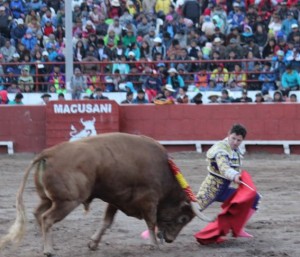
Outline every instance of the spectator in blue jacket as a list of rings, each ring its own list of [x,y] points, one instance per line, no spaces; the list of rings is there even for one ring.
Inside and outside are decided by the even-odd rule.
[[[15,45],[17,45],[19,41],[21,41],[24,36],[25,36],[27,29],[27,28],[24,23],[24,20],[22,18],[18,18],[16,22],[16,26],[13,27],[11,31],[11,37],[14,41]]]
[[[26,33],[22,39],[21,38],[22,45],[23,43],[28,51],[29,49],[30,53],[35,47],[37,43],[37,39],[35,35],[34,36],[33,32],[31,28],[28,28],[26,31]]]
[[[286,38],[290,33],[291,31],[292,33],[292,25],[295,24],[297,25],[297,21],[294,17],[292,12],[288,12],[287,17],[287,18],[283,20],[282,24],[282,28],[281,29],[285,36]]]
[[[274,91],[276,89],[276,85],[275,82],[276,78],[274,72],[271,72],[271,63],[267,62],[264,65],[263,74],[262,72],[259,76],[259,81],[263,82],[262,83],[262,90],[265,94],[266,93],[271,90],[272,91]]]
[[[21,17],[24,18],[26,14],[26,9],[24,4],[22,0],[12,0],[10,4],[10,8],[12,12],[13,18],[17,19]]]

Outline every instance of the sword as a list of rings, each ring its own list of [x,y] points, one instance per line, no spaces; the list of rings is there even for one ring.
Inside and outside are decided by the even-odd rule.
[[[240,181],[240,184],[242,184],[248,188],[253,191],[257,191],[254,189],[246,183],[242,181]],[[257,192],[257,193],[262,199],[262,195],[261,194]]]

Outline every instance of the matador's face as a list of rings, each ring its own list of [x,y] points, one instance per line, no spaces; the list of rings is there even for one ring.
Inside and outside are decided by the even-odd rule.
[[[242,135],[238,135],[235,133],[233,133],[229,135],[228,138],[228,142],[232,150],[236,150],[240,145],[242,143],[243,139]]]

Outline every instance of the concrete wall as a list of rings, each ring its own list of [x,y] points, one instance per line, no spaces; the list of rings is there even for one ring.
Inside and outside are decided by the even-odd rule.
[[[44,106],[0,106],[0,141],[9,140],[14,141],[15,152],[38,152],[44,148],[62,141],[69,140],[72,124],[77,131],[81,131],[80,119],[91,120],[95,117],[102,124],[97,124],[96,128],[98,133],[112,131],[119,131],[136,134],[142,134],[150,136],[158,140],[218,140],[224,138],[228,130],[232,124],[238,122],[247,126],[249,133],[246,140],[300,140],[300,105],[287,103],[271,104],[244,104],[188,105],[177,105],[155,106],[150,104],[146,105],[118,105],[113,101],[111,114],[105,113],[96,115],[92,113],[65,115],[60,114],[56,117],[49,115],[54,105]],[[266,147],[253,147],[248,148],[256,151],[260,149],[266,150]],[[275,152],[282,152],[282,147],[278,146]],[[292,153],[298,152],[297,147],[292,147]],[[53,134],[59,136],[53,141]],[[5,151],[5,147],[0,147],[1,152]],[[46,141],[46,122],[48,127]]]

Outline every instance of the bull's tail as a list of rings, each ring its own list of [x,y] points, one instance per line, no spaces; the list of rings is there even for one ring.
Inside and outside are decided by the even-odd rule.
[[[28,177],[31,170],[34,166],[40,159],[41,158],[37,157],[31,163],[26,170],[22,181],[16,196],[16,218],[13,225],[10,228],[8,232],[5,236],[0,239],[0,250],[4,247],[10,242],[15,243],[19,243],[22,239],[25,233],[26,216],[24,203],[23,202],[23,194]]]

